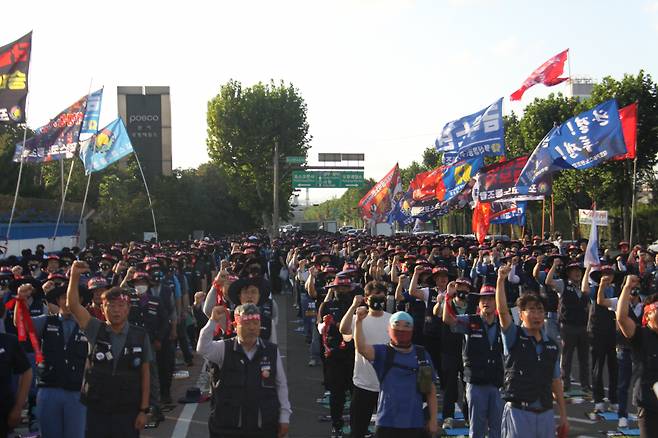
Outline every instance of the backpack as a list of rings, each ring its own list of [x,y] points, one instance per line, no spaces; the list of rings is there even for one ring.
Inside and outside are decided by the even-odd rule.
[[[391,368],[395,367],[415,372],[417,376],[417,388],[420,393],[424,395],[428,395],[431,389],[430,385],[433,385],[432,372],[432,368],[427,360],[425,348],[419,345],[414,345],[418,364],[418,368],[414,368],[399,364],[395,362],[396,350],[388,344],[386,346],[386,354],[384,362],[384,366],[380,380],[382,384]]]

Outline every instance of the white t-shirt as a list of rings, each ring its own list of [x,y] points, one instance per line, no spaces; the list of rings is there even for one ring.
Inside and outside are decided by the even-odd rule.
[[[376,317],[369,315],[363,320],[362,326],[363,332],[366,342],[370,345],[387,344],[390,340],[388,330],[391,314],[385,311],[382,316]],[[355,351],[355,363],[353,375],[353,381],[354,385],[362,389],[374,392],[380,392],[379,381],[375,371],[371,363],[363,356],[359,353]],[[352,324],[352,334],[355,329],[356,316],[353,317]],[[347,341],[352,337],[344,336]]]

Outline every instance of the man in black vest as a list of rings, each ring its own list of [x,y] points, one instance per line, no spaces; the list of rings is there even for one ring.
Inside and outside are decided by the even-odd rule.
[[[560,303],[558,311],[561,328],[561,337],[563,341],[562,375],[564,390],[569,391],[571,384],[571,368],[574,351],[578,349],[578,359],[579,377],[581,388],[585,391],[590,391],[589,376],[589,342],[587,333],[588,311],[590,300],[589,295],[590,291],[587,279],[583,279],[583,273],[579,263],[571,263],[565,268],[566,280],[554,278],[556,272],[562,270],[563,262],[559,257],[554,257],[552,266],[547,275],[545,283],[547,287],[553,288],[560,296]]]
[[[658,295],[649,296],[644,303],[644,312],[641,326],[637,325],[629,315],[629,304],[632,290],[638,288],[640,283],[639,278],[634,275],[628,275],[617,304],[616,317],[621,332],[628,339],[641,367],[640,384],[635,386],[634,394],[639,408],[638,421],[641,438],[658,437],[658,359],[658,299]]]
[[[44,361],[37,366],[38,377],[37,382],[38,388],[36,409],[37,417],[43,420],[40,424],[41,436],[45,438],[84,438],[86,409],[80,401],[80,392],[88,349],[88,341],[86,335],[81,331],[66,305],[66,287],[58,286],[50,289],[46,294],[48,302],[59,307],[58,315],[43,315],[32,318],[36,336],[41,342],[41,349]],[[29,295],[32,285],[24,284],[18,288],[18,300],[24,300]]]
[[[87,406],[86,433],[87,438],[131,438],[139,436],[139,431],[145,426],[149,403],[149,363],[152,357],[148,335],[144,329],[128,324],[130,296],[125,289],[113,288],[103,294],[102,305],[107,321],[103,322],[91,316],[87,310],[80,304],[78,291],[80,276],[89,269],[85,262],[75,261],[71,267],[69,284],[67,292],[67,304],[70,310],[87,336],[89,347],[88,363],[83,382],[81,400]]]
[[[333,284],[326,286],[329,290],[324,302],[320,305],[318,330],[321,336],[321,342],[324,352],[324,379],[325,387],[329,391],[330,413],[332,420],[332,438],[343,438],[343,413],[346,396],[346,391],[351,391],[354,362],[354,341],[346,342],[339,331],[339,324],[352,303],[354,286],[348,276],[336,276]]]
[[[261,327],[259,308],[252,303],[238,306],[234,313],[237,333],[237,337],[223,340],[213,341],[213,334],[218,323],[226,326],[226,306],[214,306],[210,320],[200,333],[196,351],[219,367],[219,377],[213,395],[214,399],[208,424],[211,438],[239,437],[244,438],[282,438],[288,433],[289,418],[291,413],[286,376],[277,346],[259,337]]]
[[[471,294],[479,297],[478,308],[478,314],[464,315],[454,315],[451,306],[444,306],[443,313],[443,322],[452,328],[453,332],[465,334],[466,339],[463,350],[464,379],[467,383],[466,390],[469,412],[469,437],[474,438],[482,438],[486,435],[490,438],[500,438],[500,433],[503,405],[499,390],[503,384],[503,351],[500,326],[496,320],[495,311],[495,286],[484,284],[480,290],[480,294]],[[447,295],[448,299],[452,299],[457,293],[457,286],[454,281],[448,284]]]
[[[130,309],[128,319],[128,323],[145,329],[151,342],[151,348],[155,353],[155,360],[150,363],[150,402],[152,418],[157,422],[165,421],[161,409],[161,402],[166,403],[162,397],[163,391],[161,371],[167,372],[169,368],[161,366],[166,364],[167,356],[163,353],[168,353],[171,343],[169,339],[170,329],[169,310],[164,296],[155,295],[153,291],[156,283],[149,273],[130,268],[124,282],[133,287],[136,293],[130,293]]]
[[[555,423],[553,415],[553,398],[557,403],[560,416],[559,428],[560,436],[566,436],[568,429],[567,416],[559,365],[559,350],[557,344],[546,335],[543,327],[545,314],[542,299],[534,295],[524,295],[517,300],[522,326],[514,325],[508,306],[505,290],[505,281],[511,269],[511,263],[499,267],[496,291],[496,303],[503,335],[503,342],[505,357],[505,373],[503,397],[505,401],[501,431],[502,438],[546,438],[555,436]]]

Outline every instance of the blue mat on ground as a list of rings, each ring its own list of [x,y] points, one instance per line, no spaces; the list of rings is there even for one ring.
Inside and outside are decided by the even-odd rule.
[[[446,436],[468,436],[469,432],[469,428],[453,428],[451,429],[443,429],[443,435]]]
[[[602,412],[604,413],[599,413],[598,416],[608,421],[616,421],[620,418],[616,412]],[[637,416],[633,414],[629,414],[628,419],[632,421],[637,421]]]
[[[639,428],[634,429],[628,428],[620,428],[619,431],[628,436],[638,436],[640,435],[640,431]]]
[[[456,420],[464,420],[464,415],[463,413],[459,411],[455,411],[453,419]],[[442,412],[439,412],[438,417],[439,420],[443,420],[443,417]]]
[[[602,412],[604,413],[599,413],[598,416],[608,421],[615,421],[619,419],[618,414],[615,412]]]

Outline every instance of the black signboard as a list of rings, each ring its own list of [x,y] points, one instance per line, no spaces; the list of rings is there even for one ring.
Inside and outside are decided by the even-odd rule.
[[[162,175],[162,162],[163,158],[162,153],[162,125],[161,102],[161,95],[136,95],[126,95],[126,128],[134,149],[140,161],[147,179],[151,180],[155,177]]]

